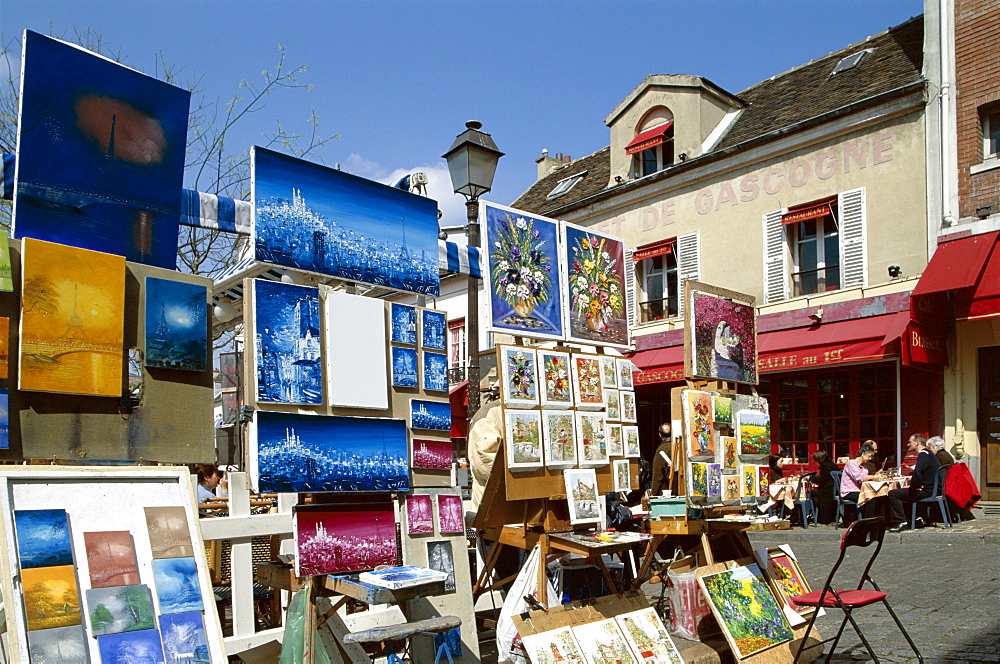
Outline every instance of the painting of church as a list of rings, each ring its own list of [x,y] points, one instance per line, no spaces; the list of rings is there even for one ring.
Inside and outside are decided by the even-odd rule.
[[[199,371],[205,371],[207,364],[208,329],[207,324],[207,287],[152,277],[145,277],[145,365],[149,367]]]
[[[322,371],[318,289],[257,279],[254,283],[254,310],[256,349],[257,399],[263,402],[313,405],[322,403]]]

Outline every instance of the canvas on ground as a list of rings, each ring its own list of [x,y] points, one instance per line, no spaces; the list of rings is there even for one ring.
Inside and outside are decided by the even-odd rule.
[[[328,404],[337,407],[347,407],[381,409],[389,408],[389,390],[386,367],[388,361],[386,339],[387,335],[384,304],[381,300],[340,292],[324,291],[326,334],[324,351],[327,376]]]
[[[293,507],[294,533],[296,549],[295,574],[299,576],[369,570],[381,565],[394,565],[396,561],[396,524],[390,496],[383,499],[356,503],[307,505]]]
[[[617,623],[613,617],[603,620],[573,626],[573,632],[582,650],[591,664],[603,663],[628,664],[641,664],[634,656]]]
[[[452,467],[453,459],[452,441],[448,440],[443,441],[422,439],[412,439],[412,459],[414,468],[441,470],[447,470]]]
[[[255,353],[257,400],[263,402],[314,405],[321,405],[323,396],[320,325],[319,312],[320,308],[319,289],[260,279],[254,280],[253,311],[255,326]]]
[[[191,540],[190,527],[185,508],[172,506],[158,506],[156,507],[144,507],[148,533],[153,558],[173,558],[190,557],[195,555]]]
[[[574,354],[571,360],[575,404],[578,409],[587,410],[603,410],[605,406],[601,382],[600,361],[598,356]]]
[[[92,633],[94,636],[131,631],[145,630],[155,628],[153,604],[150,589],[145,585],[138,584],[118,587],[93,588],[86,591],[88,618]]]
[[[416,311],[415,307],[408,305],[393,302],[390,306],[390,327],[391,331],[390,338],[390,342],[414,345],[417,343]]]
[[[541,428],[541,415],[539,411],[533,410],[524,410],[504,409],[504,419],[506,428],[507,464],[511,471],[538,469],[543,465],[543,448]]]
[[[564,482],[569,508],[571,524],[575,525],[583,523],[598,523],[601,518],[598,502],[599,498],[595,469],[567,469],[563,471]]]
[[[572,408],[574,404],[573,397],[570,358],[570,354],[564,352],[539,349],[536,352],[538,362],[540,403],[543,408],[558,409],[565,409]]]
[[[430,541],[426,542],[426,546],[427,564],[428,568],[444,573],[448,576],[445,581],[445,592],[452,592],[456,590],[455,577],[454,561],[451,541],[447,540],[440,541]]]
[[[577,462],[577,455],[575,431],[575,417],[573,411],[555,410],[541,410],[545,460],[545,466],[553,468],[562,468],[575,466]]]
[[[787,608],[786,618],[789,610],[799,616],[812,614],[816,607],[797,604],[792,598],[811,592],[811,588],[808,580],[802,572],[794,556],[789,553],[790,549],[786,546],[755,551],[755,556],[759,561],[763,559],[765,575],[778,596],[784,601]]]
[[[199,611],[204,609],[196,562],[193,558],[164,558],[152,560],[154,582],[159,610],[161,614]]]
[[[251,475],[255,474],[259,492],[386,491],[403,491],[409,488],[408,448],[406,422],[397,419],[309,415],[260,411],[256,412],[251,447]]]
[[[148,367],[196,371],[205,371],[207,364],[208,334],[207,307],[207,288],[200,285],[151,277],[145,277],[145,348],[144,363]]]
[[[571,627],[563,627],[558,629],[522,636],[522,643],[532,663],[537,664],[548,664],[585,663],[584,654],[575,638]]]
[[[539,388],[538,371],[535,351],[529,348],[514,346],[498,346],[499,369],[501,378],[503,405],[508,408],[531,408],[537,406],[539,402]]]
[[[28,30],[25,34],[22,87],[13,218],[13,237],[29,237],[118,255],[128,260],[175,270],[190,93],[81,48]]]
[[[437,203],[430,199],[337,170],[254,146],[251,153],[254,219],[252,240],[257,260],[350,280],[435,296],[439,291]]]
[[[409,535],[428,534],[432,534],[434,530],[433,524],[432,499],[430,495],[422,494],[407,496],[405,501],[407,525],[407,531]]]
[[[487,329],[507,334],[552,339],[564,339],[562,306],[564,294],[560,281],[562,277],[559,267],[559,222],[490,203],[480,202],[480,219],[485,235],[485,282],[489,297]]]
[[[791,640],[793,633],[771,590],[765,581],[758,565],[753,564],[716,573],[699,576],[698,581],[709,600],[709,604],[737,658],[741,659]]]
[[[569,293],[567,305],[567,337],[570,341],[623,348],[628,348],[629,340],[625,295],[624,242],[620,239],[590,229],[566,223],[564,227],[563,261]]]
[[[606,436],[607,423],[603,413],[576,412],[577,439],[579,448],[578,455],[578,462],[581,467],[598,467],[606,465],[609,461]]]
[[[435,401],[416,399],[410,399],[410,427],[414,429],[422,429],[440,431],[451,431],[451,406],[449,402]]]
[[[39,567],[21,570],[21,580],[23,591],[23,603],[28,630],[44,630],[81,624],[80,604],[74,565],[63,565],[52,567]]]
[[[123,346],[125,261],[122,257],[27,238],[22,244],[22,280],[19,373],[19,389],[48,392],[120,397],[123,390]]]
[[[139,584],[139,576],[134,545],[130,531],[104,531],[102,532],[85,532],[84,537],[91,587],[99,588]]]
[[[615,618],[625,638],[639,662],[646,664],[683,664],[684,661],[658,615],[653,607],[643,609],[616,616]]]
[[[417,350],[412,348],[393,346],[391,349],[391,383],[393,387],[415,388],[418,387],[418,371]]]
[[[461,499],[458,495],[441,494],[436,495],[437,504],[438,526],[439,532],[443,534],[448,533],[465,533],[464,520],[464,513]]]
[[[446,350],[446,333],[447,325],[445,312],[426,309],[420,309],[421,327],[421,346],[426,349],[430,349],[442,351]]]
[[[67,514],[64,509],[41,509],[37,510],[14,510],[14,522],[19,564],[22,569],[68,565],[73,565],[73,554]]]

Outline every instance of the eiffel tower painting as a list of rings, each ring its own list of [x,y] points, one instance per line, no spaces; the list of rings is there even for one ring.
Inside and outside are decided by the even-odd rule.
[[[194,371],[205,371],[207,367],[208,334],[207,311],[207,286],[151,277],[145,277],[145,348],[144,361],[146,367]]]

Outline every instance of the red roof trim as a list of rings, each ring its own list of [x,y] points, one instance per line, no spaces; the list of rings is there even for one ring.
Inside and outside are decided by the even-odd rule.
[[[665,133],[673,126],[673,121],[669,121],[652,129],[639,133],[625,148],[627,154],[631,155],[656,146],[666,141]]]

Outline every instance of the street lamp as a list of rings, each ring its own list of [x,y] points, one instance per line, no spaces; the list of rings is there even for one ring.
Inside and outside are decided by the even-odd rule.
[[[480,131],[482,124],[477,121],[468,121],[466,125],[466,130],[457,136],[452,146],[443,156],[447,161],[454,191],[466,197],[468,246],[479,248],[480,240],[480,230],[478,220],[478,196],[490,192],[499,158],[504,155],[497,147],[490,135]],[[479,408],[479,384],[480,378],[478,316],[479,312],[478,299],[479,279],[470,276],[468,282],[468,318],[466,327],[469,361],[467,374],[468,386],[468,416],[470,420]]]

